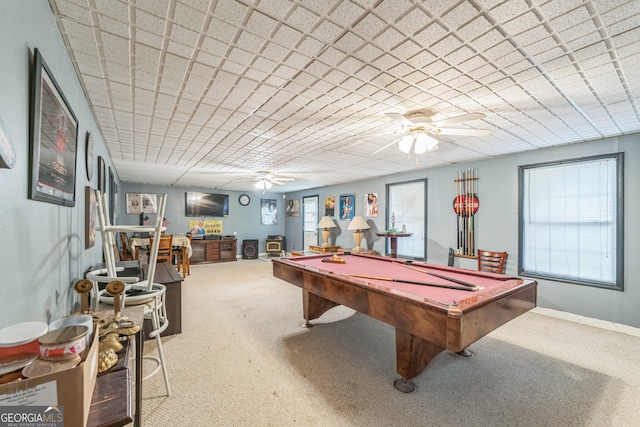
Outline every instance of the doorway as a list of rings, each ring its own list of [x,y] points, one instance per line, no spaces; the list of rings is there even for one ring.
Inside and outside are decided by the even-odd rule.
[[[397,239],[397,252],[399,257],[421,260],[426,260],[426,240],[427,219],[426,215],[427,207],[427,179],[418,180],[392,184],[388,184],[386,190],[387,194],[386,229],[406,230],[411,236]],[[386,241],[386,252],[390,253],[389,241]]]
[[[309,246],[318,246],[318,230],[317,225],[319,221],[318,215],[319,205],[319,195],[313,196],[303,197],[303,246],[302,250],[308,250]]]

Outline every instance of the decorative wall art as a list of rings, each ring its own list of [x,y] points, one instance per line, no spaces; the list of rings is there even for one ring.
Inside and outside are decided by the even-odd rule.
[[[135,193],[126,193],[126,208],[127,206],[126,214],[134,214],[138,215],[142,213],[157,213],[157,194]]]
[[[98,171],[98,189],[101,193],[105,193],[106,189],[106,175],[105,164],[104,160],[102,156],[98,156],[98,165],[97,163]]]
[[[261,225],[278,225],[277,208],[277,199],[261,199],[260,206],[261,204]]]
[[[335,198],[334,196],[330,196],[325,199],[325,216],[334,216],[335,206]]]
[[[377,193],[366,193],[364,199],[364,209],[365,217],[374,217],[378,216],[378,200]]]
[[[94,141],[93,136],[91,132],[87,132],[86,139],[86,143],[85,158],[87,178],[90,182],[93,178],[93,175],[95,166],[95,162]]]
[[[287,206],[286,213],[288,217],[294,217],[300,216],[300,206],[299,208],[300,203],[299,199],[292,199],[287,202]]]
[[[32,78],[32,89],[30,127],[31,158],[29,196],[30,199],[71,207],[75,205],[75,185],[78,127],[78,121],[46,63],[39,50],[35,48],[34,57],[34,72]]]
[[[94,246],[95,242],[96,234],[96,215],[97,203],[94,190],[90,186],[86,186],[85,189],[85,249],[88,249]]]
[[[350,220],[354,217],[355,203],[355,194],[347,194],[343,195],[340,195],[340,220]]]

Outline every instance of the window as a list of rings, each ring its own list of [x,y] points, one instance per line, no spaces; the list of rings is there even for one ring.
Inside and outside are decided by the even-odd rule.
[[[614,289],[623,290],[623,153],[550,163],[523,166],[519,168],[520,225],[519,230],[519,273],[523,275]]]

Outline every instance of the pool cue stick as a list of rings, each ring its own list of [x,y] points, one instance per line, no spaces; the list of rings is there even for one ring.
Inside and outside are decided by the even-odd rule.
[[[457,252],[459,252],[461,241],[460,233],[461,231],[459,203],[460,188],[459,171],[456,171],[455,179],[456,193],[456,203],[458,203],[458,208],[456,213],[457,217]]]
[[[398,279],[386,277],[381,277],[365,275],[353,274],[346,274],[351,277],[374,279],[374,280],[391,281],[401,283],[405,283],[418,285],[438,287],[452,289],[468,291],[476,291],[481,289],[480,287],[476,287],[470,288],[466,286],[451,285],[427,282],[407,280],[403,279]]]
[[[446,280],[471,288],[479,287],[471,283],[456,279],[446,276],[431,272],[424,269],[400,263],[396,263],[403,267],[411,269],[422,273],[427,274]]]

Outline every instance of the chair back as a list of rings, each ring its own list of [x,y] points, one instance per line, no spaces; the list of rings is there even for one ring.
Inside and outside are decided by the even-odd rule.
[[[161,235],[159,245],[158,247],[157,262],[164,261],[173,261],[173,235],[169,234],[170,235]],[[150,240],[150,246],[154,245],[153,244],[153,238],[151,235]]]
[[[122,247],[122,251],[121,260],[125,261],[129,260],[133,258],[129,250],[129,243],[126,234],[127,233],[121,232],[120,235]]]
[[[507,252],[498,252],[483,250],[478,249],[478,271],[484,271],[491,272],[501,274],[503,273],[505,260],[506,260]]]

